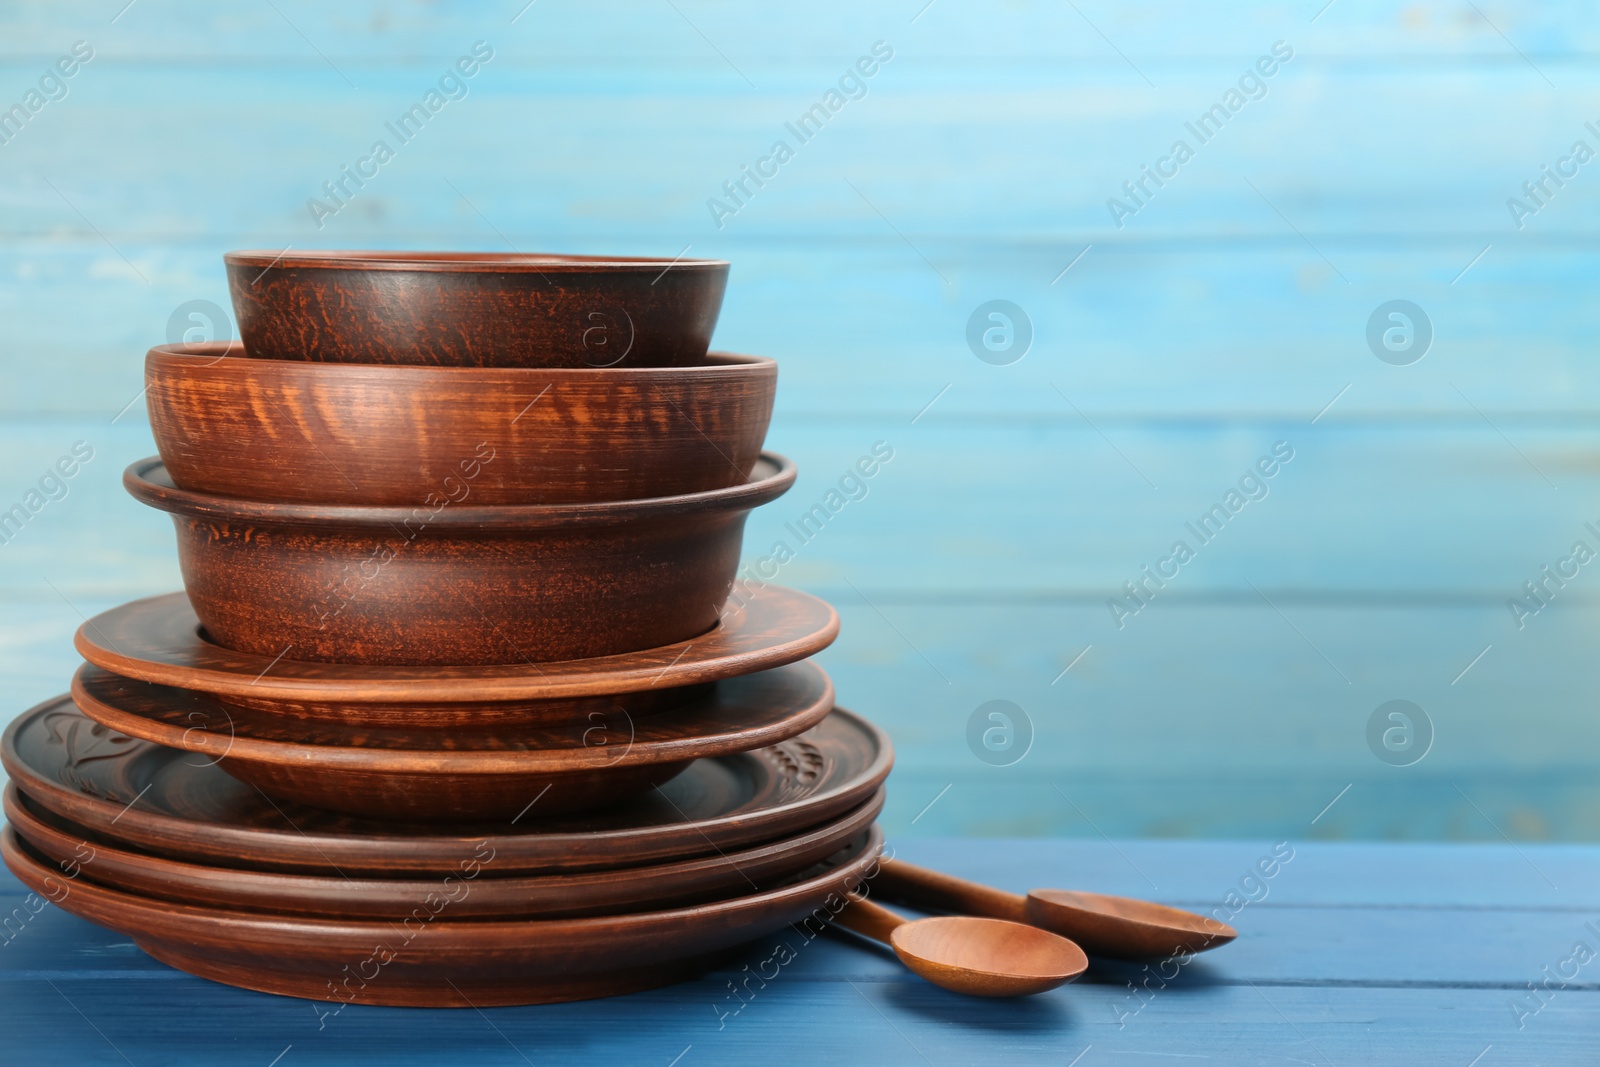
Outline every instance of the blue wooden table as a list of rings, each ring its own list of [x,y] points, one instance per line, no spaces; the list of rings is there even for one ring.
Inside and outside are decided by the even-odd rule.
[[[920,838],[895,842],[899,856],[1010,888],[1056,885],[1143,896],[1231,917],[1239,941],[1187,965],[1103,964],[1073,985],[1017,1002],[976,1001],[940,991],[903,970],[887,952],[839,932],[806,944],[783,933],[756,943],[743,963],[686,984],[623,998],[545,1007],[431,1011],[334,1006],[241,991],[184,975],[146,957],[125,939],[48,907],[0,945],[0,1062],[131,1065],[490,1064],[622,1063],[685,1067],[708,1064],[1051,1064],[1057,1067],[1179,1062],[1425,1067],[1590,1064],[1600,1038],[1600,849],[1591,846],[1278,842],[1018,841]],[[794,959],[766,981],[749,977],[785,938],[800,945]],[[8,877],[2,893],[8,910],[22,894]],[[1257,872],[1275,848],[1293,859]]]

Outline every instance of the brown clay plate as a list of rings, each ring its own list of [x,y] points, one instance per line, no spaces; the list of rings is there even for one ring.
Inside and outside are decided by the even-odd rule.
[[[680,906],[754,891],[784,880],[832,855],[870,827],[883,806],[884,791],[881,787],[866,803],[838,819],[759,846],[664,864],[555,875],[493,877],[496,855],[485,841],[464,856],[452,883],[444,886],[441,880],[350,878],[239,870],[176,861],[112,845],[39,807],[12,786],[5,791],[4,813],[19,836],[41,857],[73,877],[80,873],[97,884],[147,897],[220,908],[327,918],[392,918],[448,900],[450,918],[544,918],[571,917]]]
[[[572,725],[457,729],[354,728],[302,723],[256,712],[231,711],[209,695],[125,678],[89,664],[79,669],[72,682],[72,699],[88,717],[130,736],[195,753],[274,798],[377,819],[439,821],[513,817],[530,808],[540,816],[603,807],[671,779],[693,759],[725,755],[776,744],[811,728],[833,709],[832,681],[812,660],[719,682],[700,698],[669,714],[638,718],[594,712],[586,722]]]
[[[125,677],[214,694],[228,701],[303,718],[340,722],[457,725],[473,720],[504,722],[550,720],[552,705],[570,721],[583,721],[590,709],[584,698],[630,694],[643,697],[795,662],[826,648],[837,635],[840,620],[832,607],[814,596],[777,586],[735,588],[715,628],[695,639],[641,652],[561,662],[465,667],[410,667],[345,665],[258,656],[224,649],[207,638],[185,594],[177,593],[134,601],[87,620],[75,637],[76,648],[91,663]]]
[[[778,888],[691,907],[596,917],[523,921],[455,920],[446,897],[414,914],[379,921],[325,920],[267,915],[156,900],[96,885],[87,878],[92,861],[70,880],[35,855],[8,826],[0,843],[6,865],[26,884],[67,911],[126,935],[156,959],[201,977],[261,991],[332,1002],[419,1006],[487,1006],[576,1000],[636,991],[691,976],[719,962],[738,946],[796,923],[812,937],[874,871],[883,836],[875,825],[815,871]]]
[[[496,875],[592,870],[679,860],[771,841],[835,819],[866,802],[888,776],[893,748],[882,730],[840,708],[804,734],[762,749],[694,762],[674,780],[622,804],[596,813],[448,826],[379,822],[271,800],[256,788],[231,777],[205,756],[132,738],[92,721],[63,695],[24,712],[6,729],[0,748],[5,771],[36,806],[69,820],[94,836],[154,853],[215,866],[342,875],[448,873],[483,840],[496,852]]]

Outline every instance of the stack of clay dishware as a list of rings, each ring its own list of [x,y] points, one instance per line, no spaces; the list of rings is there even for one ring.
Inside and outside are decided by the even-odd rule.
[[[160,456],[131,464],[123,482],[135,498],[172,515],[186,592],[132,602],[86,621],[75,641],[86,661],[66,695],[27,711],[5,733],[5,861],[35,892],[129,936],[159,960],[229,984],[334,1002],[460,1006],[569,1000],[646,988],[702,971],[756,937],[828,912],[872,870],[882,840],[875,824],[893,754],[885,735],[835,704],[832,683],[810,657],[834,640],[839,619],[824,601],[777,586],[731,597],[746,515],[793,484],[794,464],[762,450],[777,378],[773,360],[706,352],[726,283],[727,263],[514,255],[365,253],[232,253],[225,257],[242,343],[154,347],[146,358],[147,401]]]

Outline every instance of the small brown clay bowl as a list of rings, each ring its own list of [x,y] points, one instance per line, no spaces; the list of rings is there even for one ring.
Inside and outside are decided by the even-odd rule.
[[[483,665],[599,657],[686,641],[713,628],[733,585],[747,512],[782,495],[796,478],[792,461],[765,453],[747,482],[730,488],[636,501],[555,505],[482,506],[441,497],[437,505],[406,508],[263,503],[177,489],[157,457],[134,463],[124,473],[124,485],[136,499],[172,514],[186,590],[209,637],[228,649],[299,660],[388,665]]]
[[[586,503],[680,495],[724,488],[746,482],[758,459],[772,411],[778,369],[771,359],[717,353],[673,368],[553,369],[343,365],[250,359],[238,343],[152,347],[145,360],[145,384],[152,431],[170,477],[179,488],[261,501],[347,505],[427,505],[431,498],[483,505]]]
[[[810,660],[719,683],[710,693],[670,714],[636,721],[624,714],[563,726],[440,731],[320,726],[227,708],[205,694],[135,681],[86,664],[73,676],[72,698],[82,713],[121,734],[190,752],[274,798],[368,818],[439,822],[540,818],[608,806],[671,779],[695,759],[718,757],[774,745],[812,728],[832,711],[834,690],[825,672]]]
[[[690,365],[704,357],[722,304],[729,267],[726,261],[521,254],[372,251],[235,251],[223,256],[241,338],[252,357],[317,362],[482,367],[665,367]]]

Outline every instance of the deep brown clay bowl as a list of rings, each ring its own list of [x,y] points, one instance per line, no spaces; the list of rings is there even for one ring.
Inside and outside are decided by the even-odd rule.
[[[86,664],[73,676],[71,697],[84,714],[121,734],[188,751],[275,798],[368,818],[431,822],[532,819],[613,805],[674,777],[695,759],[714,758],[777,744],[812,728],[832,710],[834,690],[826,674],[810,660],[726,681],[672,714],[636,720],[624,713],[568,725],[447,731],[319,726],[228,708],[204,694],[132,680]]]
[[[252,357],[316,362],[488,367],[664,367],[692,364],[705,356],[723,299],[729,267],[726,261],[522,254],[371,251],[235,251],[223,256],[241,338]]]
[[[262,501],[351,505],[426,505],[438,500],[489,505],[601,502],[676,495],[724,488],[746,482],[758,458],[772,412],[778,369],[771,359],[714,353],[688,366],[667,368],[553,369],[340,365],[249,359],[239,344],[211,343],[152,347],[145,360],[145,385],[152,430],[171,479],[179,488]]]
[[[782,457],[764,453],[747,482],[727,489],[634,501],[556,505],[480,506],[470,503],[404,508],[263,503],[176,489],[158,457],[137,462],[124,471],[124,485],[137,500],[171,513],[177,531],[179,559],[188,595],[207,634],[224,647],[271,657],[381,665],[482,665],[596,657],[672,644],[709,631],[733,585],[748,510],[781,496],[795,479],[795,465]]]

